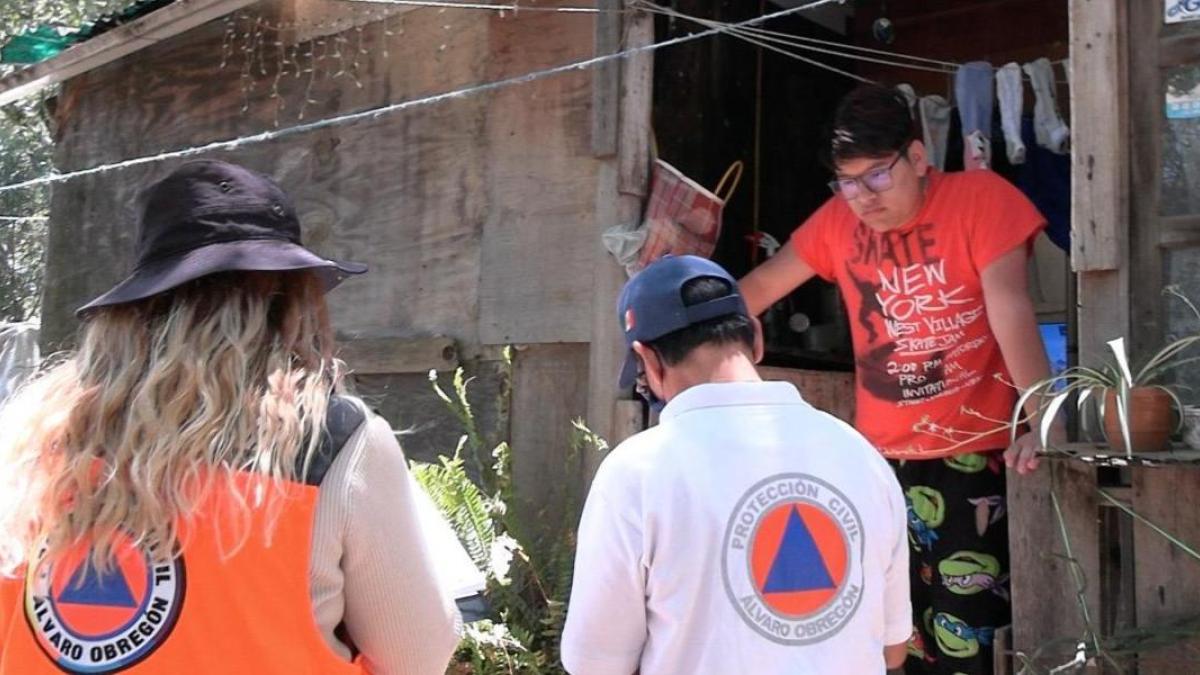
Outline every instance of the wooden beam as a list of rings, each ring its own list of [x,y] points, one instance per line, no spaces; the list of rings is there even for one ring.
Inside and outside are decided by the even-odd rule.
[[[1157,247],[1162,248],[1176,248],[1200,245],[1200,216],[1178,216],[1159,219],[1159,226],[1157,236]]]
[[[1161,139],[1161,124],[1164,102],[1157,48],[1162,24],[1162,9],[1153,3],[1131,2],[1129,6],[1127,20],[1129,44],[1139,46],[1128,53],[1130,116],[1129,145],[1131,174],[1129,224],[1129,287],[1130,325],[1139,327],[1126,341],[1134,356],[1158,345],[1163,336],[1163,252],[1160,247]]]
[[[43,88],[69,79],[230,13],[259,0],[177,0],[172,4],[69,48],[53,58],[18,71],[0,80],[0,106],[18,100]]]
[[[1127,40],[1123,29],[1126,3],[1122,0],[1070,0],[1071,82],[1071,103],[1073,147],[1072,174],[1072,268],[1078,271],[1076,303],[1079,364],[1097,364],[1108,357],[1107,340],[1128,335],[1130,320],[1128,253],[1129,187],[1129,160],[1127,84]]]
[[[529,345],[517,351],[513,361],[510,439],[513,450],[513,480],[521,522],[527,524],[528,534],[535,542],[547,535],[561,537],[565,531],[573,531],[578,522],[578,509],[582,507],[580,464],[595,453],[584,447],[583,458],[570,452],[572,421],[582,415],[587,405],[588,344],[583,343]]]
[[[1158,64],[1160,68],[1169,68],[1194,63],[1200,56],[1200,32],[1194,32],[1167,38],[1160,40],[1158,54]]]
[[[621,65],[619,61],[608,61],[594,67],[592,73],[593,108],[592,113],[592,153],[597,158],[611,157],[617,153],[617,140],[619,120]],[[598,0],[597,7],[603,13],[597,15],[595,21],[595,54],[599,56],[612,54],[620,50],[621,26],[621,15],[615,11],[621,7],[622,0]]]
[[[621,135],[618,159],[619,163],[618,188],[621,194],[636,197],[635,201],[627,202],[624,208],[636,217],[641,215],[642,198],[648,194],[650,162],[650,140],[653,87],[653,52],[643,52],[626,58],[622,78]],[[624,46],[628,48],[648,45],[654,42],[654,18],[646,12],[637,12],[626,17]]]
[[[1010,667],[1011,661],[1011,638],[1012,626],[1008,625],[999,627],[994,631],[993,646],[993,675],[1010,675],[1012,671]]]
[[[613,430],[613,436],[606,439],[611,446],[615,446],[644,429],[645,407],[641,400],[619,399],[616,403],[616,409],[614,422],[612,426]]]
[[[1008,518],[1010,525],[1011,596],[1013,617],[1012,648],[1027,655],[1049,642],[1061,639],[1077,640],[1084,634],[1085,624],[1076,572],[1083,575],[1082,599],[1093,629],[1099,630],[1100,612],[1100,554],[1096,468],[1081,462],[1051,459],[1036,472],[1022,477],[1010,472],[1008,482]],[[1043,658],[1060,662],[1069,659],[1075,648],[1073,641],[1054,653],[1043,653]],[[1059,509],[1055,509],[1051,494],[1056,495]],[[1060,511],[1062,516],[1062,526],[1057,516]]]
[[[622,60],[619,111],[620,113],[616,157],[601,164],[597,183],[595,228],[592,235],[595,249],[593,309],[589,366],[587,421],[591,428],[613,445],[635,432],[633,420],[641,421],[640,401],[628,399],[628,393],[618,390],[617,379],[626,351],[624,340],[616,315],[616,303],[620,290],[627,278],[624,270],[601,244],[600,234],[616,224],[636,222],[641,217],[643,197],[647,189],[652,98],[653,55],[646,52]],[[649,45],[654,39],[653,17],[644,11],[624,15],[624,47]],[[583,465],[585,483],[590,481],[602,458],[596,452],[587,456]]]
[[[1072,234],[1072,265],[1076,272],[1113,270],[1121,267],[1125,246],[1128,182],[1127,128],[1128,124],[1124,46],[1121,31],[1122,0],[1070,0],[1071,52],[1071,126],[1073,143]]]
[[[432,370],[444,371],[456,368],[459,364],[458,351],[454,340],[448,337],[412,338],[377,338],[348,340],[340,343],[340,356],[355,374],[384,374],[423,373]]]

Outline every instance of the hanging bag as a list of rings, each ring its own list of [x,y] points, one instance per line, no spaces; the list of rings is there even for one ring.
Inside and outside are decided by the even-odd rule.
[[[713,191],[709,191],[661,159],[655,159],[651,172],[650,192],[643,220],[646,239],[638,259],[638,267],[643,267],[665,255],[695,255],[707,258],[712,255],[721,231],[723,208],[735,191],[743,174],[743,163],[737,160],[729,167]]]

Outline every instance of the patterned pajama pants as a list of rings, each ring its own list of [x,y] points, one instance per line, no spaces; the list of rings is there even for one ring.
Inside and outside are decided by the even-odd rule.
[[[1010,624],[1008,536],[1005,474],[1001,451],[964,454],[949,459],[892,461],[908,505],[908,531],[911,548],[911,580],[915,630],[910,640],[905,671],[908,675],[991,675],[992,669],[994,629]]]

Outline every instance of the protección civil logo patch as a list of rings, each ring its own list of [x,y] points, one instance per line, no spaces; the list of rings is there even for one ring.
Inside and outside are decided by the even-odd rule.
[[[722,571],[727,595],[742,619],[761,636],[783,645],[802,645],[820,642],[839,632],[854,616],[862,599],[864,542],[862,521],[856,508],[844,494],[825,481],[802,473],[778,474],[757,483],[742,496],[730,516],[723,543]]]
[[[184,562],[180,556],[167,563],[154,563],[150,555],[136,547],[128,536],[117,534],[111,564],[98,569],[91,559],[91,547],[82,545],[75,547],[52,563],[44,560],[30,567],[25,586],[25,612],[28,623],[40,647],[64,671],[70,673],[113,673],[131,667],[153,653],[172,631],[182,607],[186,583]]]

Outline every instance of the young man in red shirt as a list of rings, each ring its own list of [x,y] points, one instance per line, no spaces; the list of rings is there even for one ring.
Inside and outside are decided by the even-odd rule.
[[[908,502],[914,623],[908,673],[991,673],[993,630],[1009,623],[1005,464],[1022,475],[1037,468],[1037,434],[1024,432],[1010,448],[1007,424],[1018,396],[1015,387],[1025,387],[1049,375],[1049,366],[1026,285],[1026,267],[1033,241],[1046,221],[1017,189],[989,170],[944,174],[931,167],[902,94],[880,86],[863,86],[848,94],[836,111],[826,159],[834,173],[833,196],[797,230],[783,250],[739,283],[751,313],[757,315],[815,275],[839,285],[850,315],[857,376],[857,428],[893,463]]]

